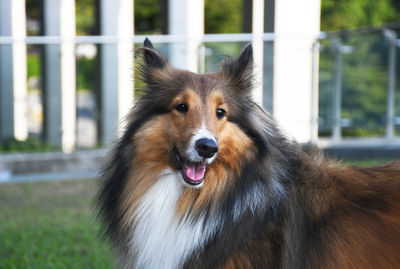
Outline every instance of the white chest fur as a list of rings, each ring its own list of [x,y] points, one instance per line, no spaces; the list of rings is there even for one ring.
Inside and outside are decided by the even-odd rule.
[[[202,246],[215,230],[215,225],[204,225],[204,218],[202,217],[195,221],[186,220],[180,221],[176,215],[176,204],[185,187],[183,185],[179,174],[175,173],[170,170],[165,170],[159,177],[156,183],[147,192],[142,199],[136,212],[136,221],[132,239],[132,246],[134,254],[133,268],[180,268],[183,264],[188,256],[200,246]]]

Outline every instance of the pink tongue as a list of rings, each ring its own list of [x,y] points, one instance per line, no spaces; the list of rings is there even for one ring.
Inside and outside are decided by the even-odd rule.
[[[199,164],[186,164],[186,175],[190,180],[195,181],[199,181],[203,180],[205,172],[205,163],[201,163]]]

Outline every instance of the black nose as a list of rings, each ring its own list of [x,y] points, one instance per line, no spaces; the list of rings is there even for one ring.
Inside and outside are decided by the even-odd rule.
[[[205,158],[210,158],[214,156],[217,151],[218,153],[218,147],[216,143],[213,139],[204,138],[200,138],[202,139],[197,140],[195,146],[196,150],[200,156],[204,157]]]

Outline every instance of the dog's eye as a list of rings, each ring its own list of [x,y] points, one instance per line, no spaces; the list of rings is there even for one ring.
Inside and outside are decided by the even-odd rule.
[[[216,111],[216,115],[218,119],[222,119],[226,114],[226,111],[224,109],[220,108],[219,107]]]
[[[184,113],[188,111],[188,105],[184,104],[185,103],[181,103],[177,105],[176,104],[175,109],[178,111]]]

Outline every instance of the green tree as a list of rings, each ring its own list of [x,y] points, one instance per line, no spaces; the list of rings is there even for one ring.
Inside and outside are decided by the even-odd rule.
[[[343,128],[343,136],[360,136],[383,135],[385,126],[386,117],[387,65],[387,56],[388,43],[381,32],[373,33],[364,33],[350,32],[345,36],[341,36],[339,32],[330,36],[343,44],[353,48],[351,53],[342,55],[342,119],[349,119],[350,125]],[[400,0],[321,0],[321,31],[335,31],[373,25],[377,26],[387,23],[400,21]],[[320,55],[320,115],[322,119],[320,127],[320,135],[331,133],[329,129],[332,123],[332,95],[334,78],[332,77],[334,52],[331,48],[329,40],[322,41],[324,48]]]
[[[242,12],[243,8],[243,1],[247,0],[205,0],[205,33],[242,33],[243,14]]]
[[[400,21],[400,0],[325,0],[321,0],[321,30],[326,31],[332,31],[374,25],[379,25],[385,23]]]
[[[162,19],[161,14],[162,0],[134,0],[134,9],[135,29],[135,33],[144,35],[145,34],[161,34],[162,30]]]
[[[96,0],[77,0],[76,3],[76,31],[77,35],[95,35],[99,34],[98,32],[98,28],[96,25],[96,16],[95,12],[96,12],[95,6],[96,4]]]

